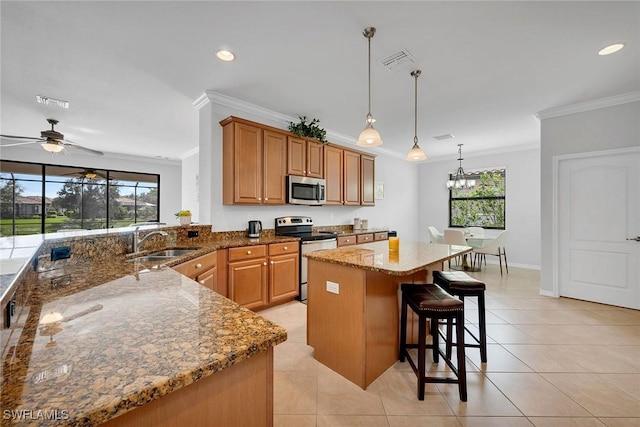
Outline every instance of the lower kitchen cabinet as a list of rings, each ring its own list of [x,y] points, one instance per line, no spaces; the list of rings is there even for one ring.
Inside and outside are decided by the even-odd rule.
[[[337,241],[337,245],[338,247],[345,246],[354,245],[357,243],[357,239],[355,235],[351,235],[347,236],[338,236]]]
[[[228,261],[227,265],[228,281],[228,297],[249,309],[258,310],[277,303],[291,300],[298,295],[299,279],[299,242],[293,242],[268,244],[233,248],[228,249]]]
[[[191,260],[185,262],[173,267],[173,269],[186,276],[196,281],[214,291],[226,296],[226,286],[219,286],[218,276],[217,261],[218,255],[216,251],[212,252]]]

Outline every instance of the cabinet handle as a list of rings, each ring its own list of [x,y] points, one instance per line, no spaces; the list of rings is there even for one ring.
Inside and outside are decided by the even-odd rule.
[[[247,255],[250,255],[251,253],[251,252],[249,249],[247,252]]]
[[[194,267],[199,268],[203,267],[202,266],[202,265],[203,264],[199,263]]]
[[[349,242],[351,241],[348,239],[346,239],[347,244]]]
[[[288,250],[288,247],[285,246],[284,249],[285,251]]]
[[[270,262],[272,266],[273,265],[276,263],[273,261]]]
[[[264,264],[262,265],[267,266],[267,262],[266,261],[262,263]]]
[[[205,280],[203,280],[199,281],[200,284],[204,285],[205,284]]]
[[[263,199],[259,197],[258,200],[261,201]]]

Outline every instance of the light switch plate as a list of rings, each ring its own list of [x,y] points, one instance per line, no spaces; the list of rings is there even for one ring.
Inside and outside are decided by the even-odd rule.
[[[335,282],[327,281],[326,282],[326,288],[327,292],[333,293],[335,294],[339,294],[339,284]]]

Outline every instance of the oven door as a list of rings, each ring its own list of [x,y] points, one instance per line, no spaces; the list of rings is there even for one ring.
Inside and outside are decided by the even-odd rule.
[[[310,205],[322,205],[326,202],[325,189],[325,181],[322,179],[311,178],[295,176],[287,176],[287,202],[291,204]]]

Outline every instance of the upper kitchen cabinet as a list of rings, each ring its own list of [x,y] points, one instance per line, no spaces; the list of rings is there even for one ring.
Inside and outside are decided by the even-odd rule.
[[[293,136],[288,136],[288,174],[294,175],[323,178],[323,144],[315,140],[304,139]]]
[[[375,200],[374,196],[375,186],[374,182],[375,178],[375,158],[364,154],[361,154],[361,186],[360,190],[361,200],[361,205],[375,205]]]
[[[245,120],[234,117],[230,117],[220,122],[223,129],[223,204],[285,204],[286,200],[285,190],[287,135],[283,132]]]
[[[347,150],[344,150],[344,205],[360,205],[361,197],[360,187],[361,185],[361,154]]]
[[[324,147],[324,170],[326,205],[344,205],[343,195],[343,149],[332,145]]]

